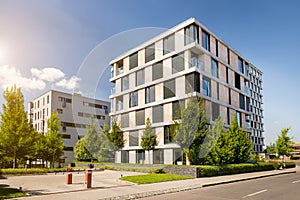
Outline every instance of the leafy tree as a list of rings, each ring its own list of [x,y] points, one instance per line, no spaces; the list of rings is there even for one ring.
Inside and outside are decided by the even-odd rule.
[[[148,164],[150,164],[150,150],[154,150],[156,145],[158,145],[157,136],[153,130],[151,126],[151,123],[149,118],[147,118],[146,121],[146,127],[143,131],[143,135],[141,139],[141,145],[144,150],[148,151]]]
[[[12,159],[13,168],[17,167],[17,160],[24,160],[28,152],[32,141],[31,138],[31,132],[28,132],[29,127],[29,123],[24,109],[24,100],[22,92],[21,94],[21,89],[15,86],[10,89],[6,88],[3,94],[4,99],[6,100],[6,104],[3,104],[3,113],[1,113],[1,119],[0,140],[0,144],[2,151],[2,155],[8,158]]]
[[[275,155],[276,153],[276,144],[274,143],[270,143],[270,145],[266,147],[266,152],[270,155]]]
[[[290,137],[286,134],[290,131],[290,128],[285,128],[281,130],[281,135],[279,136],[278,137],[276,141],[276,153],[280,156],[289,156],[291,155],[292,147],[293,146],[291,146],[293,142],[292,141],[292,137]]]
[[[226,164],[241,163],[247,161],[250,157],[250,153],[252,149],[252,144],[247,135],[238,124],[236,116],[235,116],[229,129],[226,133],[221,133],[220,137],[219,137],[218,141],[212,150],[210,158],[214,158],[209,160],[212,164]]]
[[[59,119],[58,117],[58,113],[56,113],[52,112],[50,117],[48,120],[48,131],[47,131],[45,140],[46,146],[46,159],[51,162],[52,167],[54,167],[54,163],[59,161],[61,156],[63,155],[64,149],[64,143],[62,139],[60,132],[59,134],[60,124],[61,124]]]
[[[84,138],[83,138],[79,140],[78,141],[75,146],[74,151],[75,156],[76,160],[82,161],[83,160],[88,160],[92,158],[92,156],[85,146],[84,145],[84,141],[83,143]]]
[[[124,131],[122,131],[116,119],[113,119],[112,124],[111,130],[108,125],[105,124],[103,129],[104,133],[112,144],[114,145],[114,149],[117,150],[118,150],[124,147],[125,142],[124,137]]]
[[[199,145],[202,144],[204,138],[207,132],[204,127],[206,126],[205,115],[205,114],[201,108],[201,103],[199,102],[197,97],[189,97],[186,107],[180,109],[181,119],[177,121],[174,121],[175,130],[176,134],[174,139],[177,144],[182,148],[186,157],[186,165],[190,165],[189,158],[193,155],[198,157],[199,151]],[[203,124],[204,120],[205,123]]]
[[[104,133],[103,129],[99,130],[98,131],[92,118],[88,130],[85,136],[81,139],[84,146],[91,156],[91,159],[96,159],[99,161],[103,161],[103,162],[112,160],[114,156],[113,153],[113,146],[112,144]]]

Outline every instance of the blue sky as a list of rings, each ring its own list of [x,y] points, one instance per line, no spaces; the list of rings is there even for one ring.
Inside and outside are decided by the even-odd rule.
[[[299,109],[298,103],[300,99],[299,91],[300,81],[299,75],[300,69],[298,62],[300,41],[300,14],[299,9],[300,3],[296,1],[277,2],[269,0],[261,1],[257,0],[249,1],[234,0],[218,1],[196,1],[149,0],[145,1],[137,0],[120,1],[82,0],[35,0],[0,0],[0,92],[2,93],[4,87],[16,82],[24,88],[23,92],[27,101],[49,89],[55,89],[71,91],[80,84],[77,74],[86,56],[99,44],[116,34],[133,29],[148,27],[169,28],[189,18],[194,17],[256,66],[263,71],[265,131],[266,144],[273,143],[283,127],[291,127],[291,134],[295,141],[300,141],[300,125],[298,121]],[[4,103],[2,96],[0,102]]]

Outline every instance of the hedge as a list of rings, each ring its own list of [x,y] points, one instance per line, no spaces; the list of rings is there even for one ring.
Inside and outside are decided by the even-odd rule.
[[[227,175],[243,173],[256,172],[261,171],[274,170],[275,168],[273,164],[274,163],[265,163],[261,162],[259,163],[253,164],[249,163],[237,164],[231,164],[216,166],[206,166],[208,165],[203,166],[199,166],[200,173],[200,177],[209,177],[214,176]]]

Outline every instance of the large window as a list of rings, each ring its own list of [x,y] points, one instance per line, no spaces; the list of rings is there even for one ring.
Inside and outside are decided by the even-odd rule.
[[[145,83],[145,76],[144,69],[137,71],[136,74],[136,86],[137,86],[141,85]]]
[[[121,81],[122,82],[121,86],[121,90],[124,91],[128,89],[129,89],[129,78],[130,77],[126,76],[122,78]]]
[[[172,72],[173,74],[184,70],[184,55],[185,54],[182,53],[178,54],[172,57]]]
[[[244,110],[245,110],[245,96],[241,94],[239,94],[240,108]]]
[[[240,75],[237,73],[235,73],[235,86],[237,89],[241,89],[240,79]]]
[[[210,51],[210,37],[208,33],[202,30],[202,47],[209,51]]]
[[[184,29],[185,39],[185,45],[189,44],[193,42],[197,42],[198,44],[199,38],[199,30],[197,25],[193,24],[189,26]]]
[[[211,59],[211,72],[212,76],[216,77],[217,79],[218,77],[218,65],[217,61],[216,61],[213,59]]]
[[[139,138],[138,131],[133,131],[129,132],[129,146],[139,146]]]
[[[193,92],[196,92],[200,93],[200,78],[199,73],[195,72],[193,73],[192,73],[185,75],[185,90],[186,94]]]
[[[137,127],[139,125],[144,125],[145,123],[145,110],[143,109],[139,110],[137,110],[136,113],[136,123]]]
[[[241,113],[237,111],[236,114],[236,116],[238,123],[239,126],[242,127],[242,117]]]
[[[119,111],[123,109],[123,96],[120,96],[116,98],[116,110]]]
[[[154,86],[146,87],[145,90],[145,102],[146,104],[152,102],[156,101],[155,100],[155,86],[153,85]]]
[[[212,119],[214,122],[216,118],[217,119],[219,117],[220,113],[220,105],[216,103],[212,102]]]
[[[164,164],[164,149],[155,149],[153,152],[153,164]]]
[[[176,92],[175,89],[175,79],[170,80],[166,81],[164,83],[164,99],[171,98],[171,97],[175,97]]]
[[[245,74],[248,78],[249,74],[249,64],[247,63],[245,63]]]
[[[238,58],[238,68],[239,72],[244,73],[244,71],[243,60],[240,58]]]
[[[129,104],[129,108],[133,107],[138,105],[138,92],[136,91],[132,92],[128,95],[130,95]]]
[[[164,55],[175,50],[175,39],[174,34],[173,34],[169,36],[164,38],[163,41],[163,55]]]
[[[129,127],[129,113],[124,113],[126,114],[122,114],[121,117],[121,128],[125,128]]]
[[[164,126],[164,144],[168,144],[173,142],[174,136],[175,136],[174,129],[171,125],[167,125],[169,126]]]
[[[130,64],[129,69],[132,69],[138,66],[138,52],[135,53],[130,55],[129,58],[129,66]]]
[[[248,111],[249,113],[250,109],[250,98],[248,97],[246,97],[246,111]]]
[[[205,77],[203,77],[202,84],[203,94],[206,96],[210,97],[211,95],[211,80],[209,78]]]
[[[182,119],[181,118],[181,107],[184,107],[184,101],[173,101],[172,104],[172,120]]]
[[[152,107],[152,119],[153,123],[163,122],[163,105],[159,105]]]
[[[152,70],[152,79],[153,81],[159,79],[163,77],[163,63],[162,61],[154,64],[153,63]]]
[[[155,44],[153,44],[149,45],[149,46],[145,48],[145,61],[146,63],[155,59]]]

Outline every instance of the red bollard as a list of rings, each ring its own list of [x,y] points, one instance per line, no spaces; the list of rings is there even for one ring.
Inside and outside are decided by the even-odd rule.
[[[66,184],[72,184],[72,173],[68,173],[66,176]]]
[[[88,169],[86,169],[85,174],[85,184],[86,188],[91,188],[92,186],[92,170]]]

